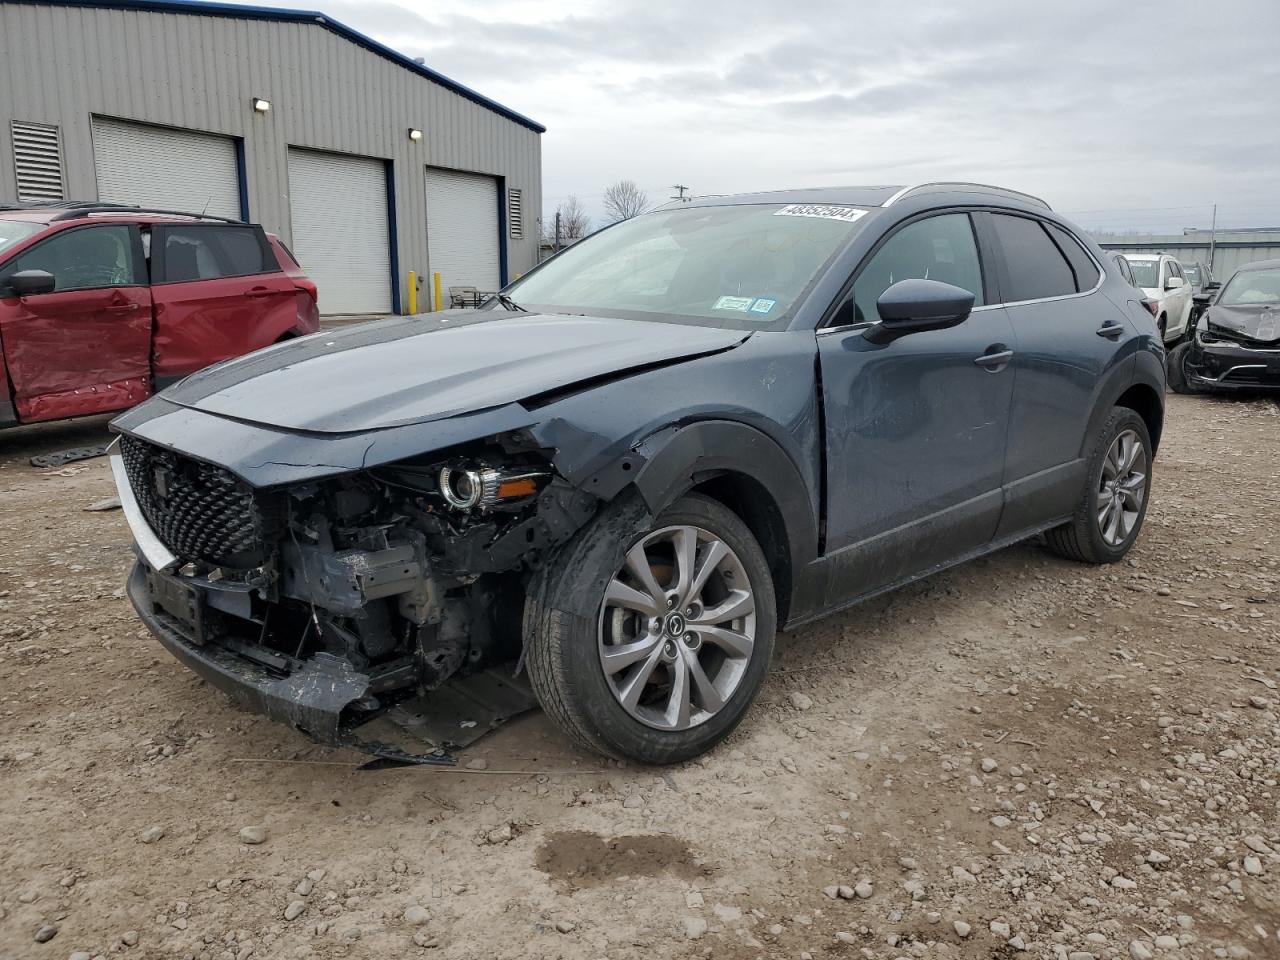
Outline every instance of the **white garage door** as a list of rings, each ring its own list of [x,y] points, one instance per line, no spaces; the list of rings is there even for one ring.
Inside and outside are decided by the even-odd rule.
[[[497,181],[491,177],[430,167],[426,172],[426,208],[429,266],[431,271],[440,273],[447,307],[448,287],[467,286],[486,292],[500,289],[498,197]]]
[[[386,169],[383,161],[290,148],[288,158],[292,240],[291,249],[319,291],[319,310],[324,315],[392,312]]]
[[[94,117],[92,124],[94,155],[99,200],[237,218],[241,216],[239,182],[234,141],[228,137]]]

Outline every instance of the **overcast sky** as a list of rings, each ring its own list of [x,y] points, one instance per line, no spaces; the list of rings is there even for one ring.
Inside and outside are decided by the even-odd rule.
[[[599,0],[577,3],[536,0],[283,0],[287,5],[319,10],[548,126],[543,139],[544,208],[549,214],[567,194],[576,194],[598,219],[601,191],[621,177],[636,180],[653,200],[666,199],[678,182],[700,195],[782,187],[965,179],[1002,185],[1038,194],[1086,227],[1169,230],[1208,224],[1212,203],[1219,203],[1219,226],[1280,225],[1280,0],[1016,2],[868,0]]]

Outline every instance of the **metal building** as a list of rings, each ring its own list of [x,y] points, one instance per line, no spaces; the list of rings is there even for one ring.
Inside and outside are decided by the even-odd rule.
[[[1092,233],[1093,238],[1103,249],[1114,249],[1126,253],[1166,253],[1184,263],[1198,262],[1209,266],[1214,277],[1225,282],[1238,267],[1257,261],[1280,258],[1280,228],[1256,228],[1212,231],[1187,227],[1182,234],[1161,236],[1132,234]]]
[[[322,314],[402,312],[410,302],[406,275],[442,274],[442,287],[467,286],[490,292],[537,263],[538,225],[525,212],[541,210],[541,125],[319,13],[187,0],[71,0],[0,1],[0,198],[118,201],[252,219],[283,238],[319,287]],[[431,285],[420,280],[419,310],[429,310]]]

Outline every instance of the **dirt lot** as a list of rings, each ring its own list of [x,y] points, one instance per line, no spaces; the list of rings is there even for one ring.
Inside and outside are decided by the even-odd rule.
[[[1108,569],[1069,564],[1028,543],[783,637],[772,677],[738,734],[702,761],[667,770],[620,767],[573,750],[541,716],[526,717],[464,754],[486,770],[357,772],[355,755],[319,747],[281,727],[240,712],[172,660],[139,628],[121,592],[130,553],[122,515],[83,510],[113,492],[104,459],[55,470],[30,467],[32,453],[82,444],[101,434],[102,421],[0,434],[0,957],[320,958],[985,957],[1256,957],[1280,955],[1280,647],[1280,409],[1272,402],[1172,397],[1147,528],[1128,562]],[[265,827],[264,843],[241,842],[244,826]]]

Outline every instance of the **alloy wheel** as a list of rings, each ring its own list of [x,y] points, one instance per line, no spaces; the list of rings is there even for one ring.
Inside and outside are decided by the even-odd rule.
[[[607,585],[598,626],[598,650],[601,667],[614,697],[632,718],[658,730],[684,731],[706,721],[724,707],[740,685],[750,663],[755,643],[756,620],[754,595],[743,564],[731,547],[715,534],[693,525],[663,527],[640,538],[628,551],[623,564]]]
[[[1127,540],[1137,523],[1142,509],[1148,478],[1148,458],[1143,443],[1134,430],[1124,430],[1113,440],[1103,461],[1097,504],[1097,522],[1104,541],[1112,547],[1119,547]]]

